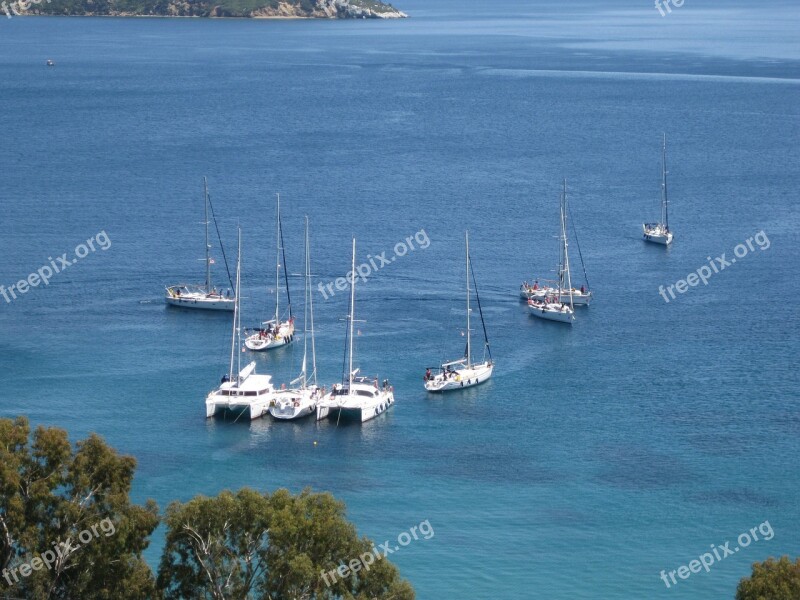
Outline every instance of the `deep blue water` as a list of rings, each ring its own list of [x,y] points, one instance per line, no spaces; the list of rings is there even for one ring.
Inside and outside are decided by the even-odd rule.
[[[1,284],[7,287],[102,230],[113,242],[10,304],[0,299],[3,388],[0,416],[28,415],[34,423],[65,427],[76,441],[93,430],[139,461],[134,498],[168,502],[242,487],[328,490],[344,500],[360,532],[382,542],[427,519],[436,537],[413,543],[392,557],[423,599],[730,598],[752,562],[783,554],[800,555],[800,409],[798,405],[798,135],[800,131],[800,10],[790,2],[713,4],[690,0],[665,18],[649,2],[549,4],[409,0],[398,5],[414,17],[402,22],[241,21],[29,18],[0,19]],[[346,273],[353,233],[363,261],[424,228],[431,244],[391,263],[358,289],[359,357],[364,371],[392,379],[398,402],[389,413],[362,426],[205,422],[202,399],[226,369],[230,324],[225,315],[186,313],[163,306],[163,285],[202,277],[202,180],[206,174],[230,254],[238,221],[243,226],[244,320],[253,322],[271,310],[274,192],[282,192],[289,271],[301,272],[303,215],[311,218],[314,271],[323,283]],[[516,297],[519,282],[555,268],[558,192],[566,178],[595,300],[571,328],[532,320]],[[432,398],[421,389],[423,367],[462,351],[463,230],[467,228],[497,370],[490,383],[459,395]],[[347,293],[316,298],[320,374],[328,384],[341,373]],[[658,576],[768,520],[775,534],[668,589]],[[640,222],[658,217],[660,133],[668,133],[671,207],[676,242],[667,250],[640,242]],[[667,304],[657,292],[763,230],[770,242]],[[300,346],[257,358],[261,369],[285,381],[300,368]],[[303,282],[292,278],[297,311]],[[159,538],[147,558],[157,563]]]

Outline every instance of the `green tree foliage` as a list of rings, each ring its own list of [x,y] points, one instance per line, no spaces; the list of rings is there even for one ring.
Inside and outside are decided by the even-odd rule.
[[[27,419],[19,418],[14,421],[0,418],[0,593],[13,597],[43,599],[53,598],[116,599],[153,597],[155,591],[153,575],[140,555],[148,544],[148,538],[158,524],[158,510],[153,502],[143,507],[130,504],[129,494],[136,463],[133,458],[119,455],[100,438],[94,435],[72,447],[64,430],[39,428],[31,435]]]
[[[735,600],[800,600],[800,557],[793,563],[786,555],[777,560],[770,558],[764,562],[753,564],[752,575],[748,578],[743,578],[738,586]]]
[[[284,489],[269,495],[245,489],[237,493],[225,492],[214,498],[198,497],[185,504],[175,503],[168,508],[165,520],[168,528],[166,545],[159,570],[158,584],[167,599],[243,600],[252,598],[282,600],[359,599],[414,600],[414,591],[408,583],[400,579],[397,569],[387,560],[376,560],[370,567],[326,583],[321,575],[371,551],[373,544],[368,540],[357,536],[355,528],[345,518],[345,506],[328,494],[316,494],[306,491],[295,497]]]
[[[354,526],[345,519],[345,506],[328,494],[301,493],[295,497],[284,489],[268,495],[247,489],[170,505],[163,520],[168,530],[157,581],[141,556],[160,520],[157,506],[152,501],[143,506],[130,504],[129,494],[136,465],[134,458],[119,455],[95,434],[72,447],[65,430],[39,427],[32,435],[27,419],[0,419],[0,598],[43,600],[145,600],[149,599],[278,600],[414,600],[414,591],[388,560],[374,558],[372,541],[358,537]],[[369,568],[354,569],[350,576],[325,579],[321,576],[369,553]]]

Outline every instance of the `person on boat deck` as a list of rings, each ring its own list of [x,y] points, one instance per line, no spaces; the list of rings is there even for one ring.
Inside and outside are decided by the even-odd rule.
[[[424,376],[424,381],[428,381],[432,379],[432,375],[430,367],[429,369],[428,367]]]
[[[580,289],[580,292],[583,294],[585,294],[585,285],[582,285]]]
[[[224,374],[221,379],[221,383],[223,384],[229,381],[229,376],[228,374]]]
[[[534,281],[533,290],[537,290],[539,286],[538,285],[538,280]]]

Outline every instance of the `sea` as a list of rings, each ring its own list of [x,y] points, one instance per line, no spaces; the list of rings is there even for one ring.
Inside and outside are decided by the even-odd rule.
[[[329,491],[343,501],[360,534],[397,548],[389,557],[423,600],[731,599],[756,560],[800,553],[799,234],[800,9],[795,1],[689,0],[662,12],[648,0],[541,2],[514,0],[396,0],[409,19],[360,21],[25,17],[0,18],[0,281],[9,298],[0,297],[0,416],[66,429],[75,442],[94,432],[138,462],[132,498],[169,503],[241,488]],[[270,318],[275,309],[275,204],[279,192],[292,311],[303,331],[303,226],[309,217],[318,378],[327,387],[342,378],[349,293],[334,284],[350,270],[352,238],[365,276],[356,283],[356,361],[362,373],[391,381],[397,399],[390,411],[366,423],[205,420],[204,398],[230,367],[231,315],[168,308],[164,286],[204,280],[203,176],[207,178],[219,233],[211,226],[214,283],[227,289],[235,267],[237,228],[242,232],[242,320],[248,327]],[[489,383],[445,396],[425,393],[424,369],[463,356],[466,332],[464,235],[466,231],[495,371]],[[576,287],[587,282],[595,297],[570,326],[533,319],[518,294],[521,282],[553,278],[559,255],[559,197],[567,180],[571,275]],[[304,354],[301,334],[294,344],[266,354],[234,353],[280,383],[298,376]],[[666,135],[669,222],[676,238],[669,248],[642,242],[641,223],[660,218],[662,136]],[[477,359],[486,351],[474,293],[471,338]],[[713,564],[676,579],[669,574],[716,551]],[[164,539],[159,528],[145,557],[156,569]],[[427,521],[434,535],[409,541],[402,534]]]

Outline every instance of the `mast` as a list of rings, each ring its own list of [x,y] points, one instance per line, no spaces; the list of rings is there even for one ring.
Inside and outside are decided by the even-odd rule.
[[[666,229],[669,230],[668,219],[668,207],[667,184],[666,148],[666,133],[663,134],[662,153],[662,222]]]
[[[237,339],[239,331],[240,316],[239,303],[240,272],[241,252],[241,229],[238,227],[238,248],[237,261],[236,280],[234,304],[233,326],[228,380],[233,382],[234,362],[234,356],[237,346]]]
[[[207,182],[207,178],[203,176],[204,192],[205,236],[205,252],[206,274],[206,293],[210,293],[212,288],[211,275],[210,242],[209,244],[209,218],[208,209],[209,203]]]
[[[311,284],[310,242],[309,233],[308,217],[306,215],[306,267],[307,289],[307,302],[309,310],[310,322],[311,343],[312,355],[312,379],[315,386],[317,383],[316,355],[315,348],[314,318],[313,316],[313,296]]]
[[[236,348],[237,362],[237,382],[238,380],[238,374],[241,373],[241,357],[242,353],[241,330],[241,310],[239,305],[239,309],[235,312],[237,313],[236,324],[237,344]],[[240,293],[239,292],[241,285],[241,230],[239,227],[238,240],[238,251],[237,268],[236,283],[237,287],[236,302],[238,306]]]
[[[306,215],[305,220],[305,234],[304,238],[305,242],[304,254],[305,272],[304,311],[303,326],[304,335],[303,338],[303,352],[302,367],[300,376],[302,389],[306,389],[307,376],[306,378],[307,368],[307,348],[308,326],[308,299],[309,280],[308,257],[308,218]]]
[[[349,393],[352,393],[353,375],[353,338],[354,316],[355,290],[355,260],[356,242],[355,237],[353,237],[352,244],[352,262],[350,275],[351,277],[351,292],[349,322],[349,388],[348,386]]]
[[[281,254],[280,233],[280,194],[277,192],[276,227],[276,283],[275,290],[276,294],[275,313],[275,326],[278,327],[279,323],[279,298],[280,276],[280,258]]]
[[[468,231],[465,231],[466,263],[466,305],[467,327],[466,335],[467,337],[467,343],[466,347],[467,351],[467,368],[471,368],[471,347],[470,324],[470,271],[469,244]]]
[[[569,291],[570,301],[570,308],[573,308],[573,297],[568,252],[568,241],[566,221],[567,201],[567,188],[566,179],[564,179],[561,206],[561,225],[563,245],[563,268],[567,278],[567,286]],[[559,295],[561,294],[561,290],[559,290]]]

